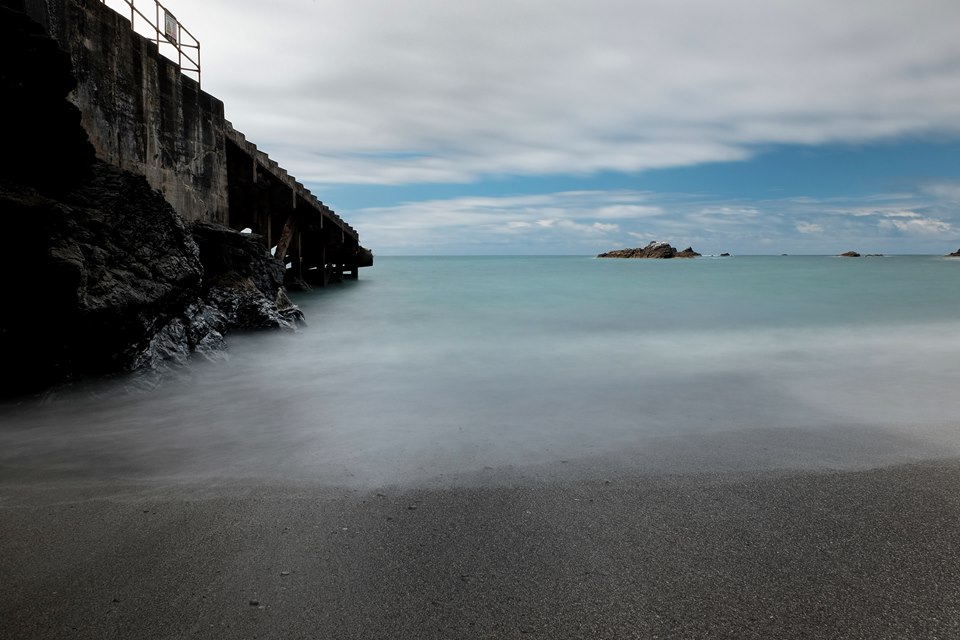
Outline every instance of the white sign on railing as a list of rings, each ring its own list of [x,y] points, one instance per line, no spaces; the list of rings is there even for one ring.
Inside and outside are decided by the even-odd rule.
[[[165,9],[164,10],[164,34],[171,42],[175,44],[179,42],[178,26],[178,22],[174,16]]]

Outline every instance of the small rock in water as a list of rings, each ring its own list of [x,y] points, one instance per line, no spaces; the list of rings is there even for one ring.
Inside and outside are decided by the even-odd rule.
[[[250,606],[259,606],[259,601],[257,600],[250,600],[249,603]]]

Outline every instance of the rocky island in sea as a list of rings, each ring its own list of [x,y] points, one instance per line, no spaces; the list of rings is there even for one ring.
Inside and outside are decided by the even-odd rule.
[[[658,259],[681,258],[693,258],[702,255],[689,247],[681,251],[679,251],[668,243],[655,241],[649,243],[646,247],[640,248],[628,248],[602,253],[597,256],[599,258],[647,258]]]

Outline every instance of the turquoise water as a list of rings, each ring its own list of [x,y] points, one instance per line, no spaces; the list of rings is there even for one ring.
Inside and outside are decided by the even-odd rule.
[[[656,471],[758,467],[770,468],[862,466],[960,453],[957,419],[960,409],[960,260],[900,256],[883,258],[743,257],[684,260],[602,260],[584,257],[382,257],[356,281],[296,296],[310,324],[297,334],[266,333],[231,337],[229,358],[219,362],[195,362],[145,392],[130,378],[57,394],[44,403],[2,408],[0,459],[3,469],[91,477],[249,478],[367,484],[420,481],[492,469],[537,469],[557,463],[609,459]]]

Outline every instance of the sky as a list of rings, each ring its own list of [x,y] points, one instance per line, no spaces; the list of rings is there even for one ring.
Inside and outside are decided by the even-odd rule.
[[[960,248],[960,7],[958,0],[301,0],[166,0],[165,4],[202,44],[203,89],[223,100],[228,120],[359,231],[362,243],[378,255],[467,254],[586,254],[660,241],[709,253],[945,253]]]

